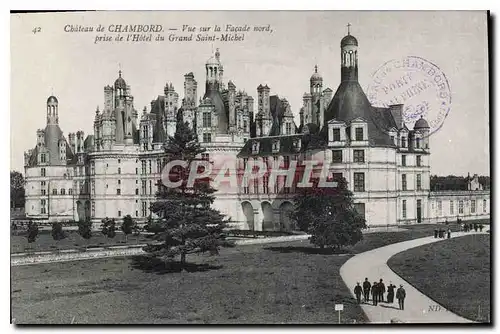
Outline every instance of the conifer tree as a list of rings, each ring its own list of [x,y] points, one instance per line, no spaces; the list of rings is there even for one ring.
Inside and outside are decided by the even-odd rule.
[[[318,182],[313,182],[314,186],[310,188],[300,188],[295,197],[295,209],[291,216],[296,222],[300,229],[311,234],[310,242],[315,245],[321,248],[328,247],[338,249],[349,245],[353,245],[362,240],[362,229],[366,228],[366,222],[362,215],[356,211],[354,207],[353,194],[347,187],[347,182],[343,177],[334,181],[338,182],[337,187],[317,187]]]
[[[189,123],[179,121],[174,136],[169,138],[164,147],[168,161],[179,160],[186,162],[188,167],[175,166],[169,173],[170,182],[179,182],[181,186],[173,188],[161,185],[157,195],[157,199],[151,206],[151,211],[157,215],[159,219],[148,224],[148,230],[155,233],[154,238],[158,243],[148,245],[143,249],[157,257],[172,261],[179,255],[181,267],[185,266],[187,254],[209,251],[212,254],[218,254],[219,248],[232,246],[233,244],[225,239],[223,229],[229,221],[218,211],[211,207],[214,200],[215,189],[211,187],[209,178],[196,180],[192,185],[188,184],[189,175],[191,164],[197,161],[205,150],[198,141],[196,133],[190,128]]]

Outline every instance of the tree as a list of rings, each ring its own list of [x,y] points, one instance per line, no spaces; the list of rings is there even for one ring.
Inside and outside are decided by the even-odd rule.
[[[148,245],[143,249],[156,257],[172,261],[176,256],[180,256],[180,262],[182,269],[186,262],[186,254],[210,251],[210,254],[218,254],[219,248],[233,246],[234,244],[226,240],[223,229],[229,221],[218,211],[211,207],[214,200],[214,190],[210,185],[209,178],[199,179],[191,185],[187,183],[191,164],[199,160],[199,156],[205,151],[198,142],[196,133],[192,130],[187,122],[179,121],[174,136],[169,138],[164,147],[168,161],[179,160],[188,163],[186,168],[178,166],[170,171],[169,178],[171,182],[180,182],[180,186],[175,188],[161,185],[156,200],[151,206],[151,211],[160,218],[156,221],[148,222],[148,230],[155,233],[153,237],[158,243]]]
[[[28,243],[30,244],[35,242],[37,237],[38,237],[39,232],[38,225],[32,221],[29,221],[26,235]]]
[[[320,248],[329,247],[338,249],[349,245],[353,245],[363,239],[362,229],[366,228],[366,222],[362,215],[356,211],[354,207],[353,196],[352,192],[348,190],[345,178],[336,179],[338,183],[337,187],[318,187],[317,182],[313,182],[314,186],[310,188],[300,188],[295,197],[295,206],[294,211],[291,216],[296,222],[300,229],[311,234],[310,242]]]
[[[86,220],[84,221],[79,221],[78,224],[78,232],[82,238],[83,238],[88,241],[87,242],[86,249],[89,241],[92,236],[92,223],[90,220]]]
[[[51,233],[54,240],[57,241],[61,240],[65,238],[66,238],[66,234],[63,230],[63,224],[60,222],[54,222],[52,225],[52,231]]]
[[[23,176],[20,172],[16,171],[10,171],[10,188],[11,208],[24,207],[25,199],[25,190],[24,186],[25,184],[25,180]]]
[[[116,234],[115,220],[105,217],[102,221],[102,226],[101,233],[107,237],[108,238],[114,238]]]
[[[128,235],[132,233],[135,229],[136,228],[136,224],[135,222],[130,215],[126,215],[121,226],[121,229],[125,236],[125,241],[126,243],[128,239]]]

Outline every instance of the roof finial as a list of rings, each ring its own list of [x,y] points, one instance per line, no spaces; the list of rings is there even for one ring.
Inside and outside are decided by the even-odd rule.
[[[121,72],[122,74],[121,67],[121,63],[117,64],[119,65],[119,76],[121,79]]]
[[[347,25],[348,31],[348,35],[350,35],[350,29],[351,25],[349,22]]]
[[[51,94],[53,97],[54,94],[54,90],[52,86],[51,88]]]
[[[315,65],[315,73],[317,73],[318,67],[319,66]]]

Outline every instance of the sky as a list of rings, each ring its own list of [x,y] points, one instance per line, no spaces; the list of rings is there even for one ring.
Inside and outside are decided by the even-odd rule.
[[[359,81],[365,92],[373,81],[372,74],[386,62],[411,55],[424,58],[438,66],[448,79],[452,97],[451,109],[441,129],[430,136],[431,174],[444,175],[489,174],[489,153],[488,56],[486,13],[466,11],[455,12],[299,11],[219,12],[185,11],[113,12],[11,14],[11,169],[23,171],[24,152],[36,145],[36,130],[46,126],[46,98],[53,94],[59,99],[59,123],[64,135],[79,130],[92,135],[96,106],[103,107],[105,85],[112,85],[121,69],[123,77],[131,87],[135,107],[139,112],[160,94],[167,82],[171,82],[182,99],[184,74],[193,72],[198,83],[198,97],[204,94],[205,63],[215,48],[219,48],[224,69],[224,79],[233,81],[237,88],[246,91],[256,99],[258,84],[268,84],[272,93],[287,98],[297,119],[304,92],[309,91],[309,80],[316,64],[323,79],[323,89],[330,87],[335,93],[340,81],[340,41],[347,33],[347,24],[351,23],[350,32],[358,39]],[[180,35],[183,25],[201,27],[216,24],[224,29],[229,24],[235,26],[270,26],[272,32],[247,32],[242,42],[168,42],[169,33]],[[117,36],[107,31],[109,25],[124,25],[135,24],[162,25],[165,42],[95,42],[96,36]],[[93,32],[64,32],[66,25],[94,27]],[[100,24],[107,30],[100,34],[94,30]]]

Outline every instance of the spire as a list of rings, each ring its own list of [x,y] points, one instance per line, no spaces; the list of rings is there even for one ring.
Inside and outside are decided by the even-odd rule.
[[[317,69],[318,71],[318,67],[316,64],[315,66],[315,73],[318,73]]]
[[[347,27],[348,30],[347,34],[350,35],[350,30],[351,24],[349,23],[348,22]]]

